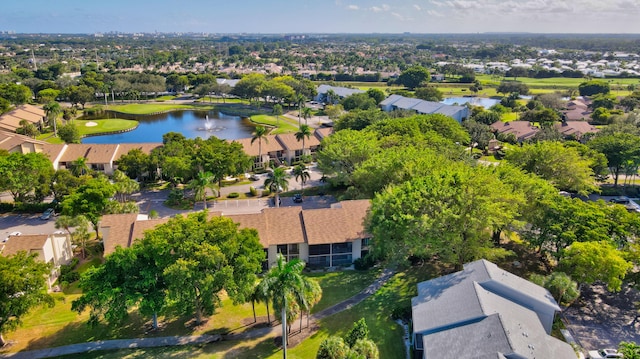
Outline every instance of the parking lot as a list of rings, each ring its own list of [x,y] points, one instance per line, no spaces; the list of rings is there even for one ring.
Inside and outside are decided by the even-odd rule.
[[[50,234],[56,231],[55,226],[55,217],[45,220],[40,220],[40,214],[36,214],[32,215],[6,215],[0,216],[0,239],[4,240],[10,233],[19,232],[24,235],[27,234]]]
[[[574,304],[564,311],[563,316],[570,331],[579,344],[586,350],[591,350],[605,348],[617,348],[620,341],[627,341],[640,343],[640,313],[638,309],[640,302],[640,293],[628,285],[623,287],[619,293],[612,293],[606,290],[606,286],[598,284],[591,286],[584,286],[581,290],[581,296]]]

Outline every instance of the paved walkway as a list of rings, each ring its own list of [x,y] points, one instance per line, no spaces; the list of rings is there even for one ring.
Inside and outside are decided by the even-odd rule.
[[[216,335],[208,335],[177,337],[178,336],[166,337],[145,338],[110,340],[82,343],[46,349],[4,354],[0,354],[1,359],[37,359],[76,354],[86,352],[104,350],[114,350],[121,349],[189,345],[216,342],[222,340],[244,340],[260,338],[268,335],[281,333],[281,325],[261,328],[224,336]],[[319,320],[350,308],[372,295],[391,278],[394,273],[391,269],[385,269],[380,276],[372,284],[356,295],[346,300],[312,315],[310,320]]]

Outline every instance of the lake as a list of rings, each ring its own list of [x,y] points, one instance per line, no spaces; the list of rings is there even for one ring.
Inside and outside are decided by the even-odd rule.
[[[215,111],[189,111],[176,111],[155,115],[146,116],[138,115],[128,115],[109,113],[98,116],[98,118],[117,118],[133,119],[139,121],[139,125],[135,130],[123,133],[86,137],[82,139],[82,143],[91,144],[143,143],[156,142],[162,142],[162,136],[169,132],[178,132],[189,138],[201,137],[205,139],[211,136],[231,140],[251,137],[255,126],[249,119],[236,116],[231,116]],[[82,119],[92,119],[87,116]]]
[[[446,98],[440,102],[447,105],[455,105],[453,104],[463,105],[467,103],[470,103],[475,106],[481,106],[487,109],[500,102],[500,100],[487,98],[477,97],[452,97]]]

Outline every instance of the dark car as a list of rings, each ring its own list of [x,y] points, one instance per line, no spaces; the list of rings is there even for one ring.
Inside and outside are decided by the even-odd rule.
[[[301,194],[294,194],[293,198],[293,202],[297,203],[301,203],[303,202],[303,198]]]
[[[49,208],[44,211],[44,212],[40,217],[41,220],[47,220],[51,218],[54,214],[54,210],[53,208]]]

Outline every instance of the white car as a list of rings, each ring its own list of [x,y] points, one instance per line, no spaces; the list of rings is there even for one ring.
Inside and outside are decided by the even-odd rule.
[[[590,351],[588,353],[588,358],[591,359],[615,358],[623,358],[623,354],[618,352],[616,349],[602,349],[598,350]]]
[[[9,234],[3,241],[4,242],[8,241],[11,236],[20,236],[21,234],[21,232],[13,232]]]

